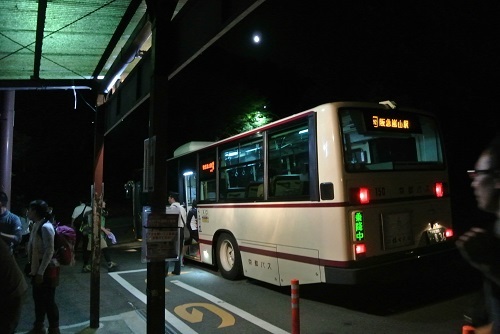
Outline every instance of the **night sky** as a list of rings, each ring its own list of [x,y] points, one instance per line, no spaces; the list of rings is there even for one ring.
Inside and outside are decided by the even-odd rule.
[[[500,4],[496,2],[348,1],[319,1],[268,1],[209,49],[171,81],[169,113],[169,157],[175,148],[189,140],[213,140],[225,131],[233,115],[237,114],[242,102],[254,97],[269,101],[268,109],[279,117],[291,115],[322,103],[343,100],[371,101],[394,100],[401,106],[421,108],[434,112],[442,123],[450,167],[453,208],[455,224],[468,227],[470,220],[487,220],[491,217],[477,212],[465,170],[472,168],[480,151],[500,126],[497,103],[500,68]],[[18,91],[16,95],[16,116],[15,131],[17,138],[30,138],[21,153],[14,145],[13,196],[24,194],[26,200],[44,196],[66,217],[82,196],[87,197],[90,191],[93,150],[93,110],[85,102],[93,104],[91,93],[80,91],[75,111],[73,91],[35,92]],[[125,131],[129,136],[110,136],[106,156],[110,157],[112,147],[130,147],[129,157],[123,157],[121,152],[114,162],[105,160],[105,165],[114,167],[105,173],[105,190],[114,206],[127,205],[122,196],[123,185],[142,165],[142,152],[131,152],[142,147],[142,139],[131,133],[143,134],[148,124],[128,124]],[[262,44],[252,44],[251,37],[256,31],[262,34]]]

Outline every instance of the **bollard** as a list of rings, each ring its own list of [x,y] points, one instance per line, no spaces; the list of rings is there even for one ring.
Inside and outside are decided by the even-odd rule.
[[[462,334],[474,334],[475,332],[475,328],[473,326],[467,325],[463,325],[462,330]]]
[[[298,279],[292,279],[291,282],[291,299],[292,329],[291,334],[300,334],[300,325],[299,302],[299,283]]]

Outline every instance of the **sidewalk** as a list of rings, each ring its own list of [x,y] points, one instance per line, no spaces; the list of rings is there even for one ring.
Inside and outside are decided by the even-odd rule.
[[[95,329],[89,327],[89,321],[81,323],[65,326],[60,326],[61,334],[92,334],[96,333],[117,334],[147,334],[147,328],[146,319],[141,315],[139,311],[131,311],[123,313],[114,316],[102,317],[99,322],[99,328]]]
[[[145,306],[126,295],[107,274],[106,264],[101,262],[99,290],[100,297],[99,304],[99,328],[90,328],[90,297],[91,273],[82,273],[81,252],[76,252],[77,263],[73,266],[63,266],[61,272],[61,281],[56,291],[56,300],[59,308],[60,318],[60,330],[62,334],[147,334],[146,312]],[[122,219],[108,224],[117,239],[117,244],[110,246],[112,259],[119,264],[118,271],[127,270],[140,264],[140,258],[141,240],[136,240],[132,225],[126,220]],[[34,318],[34,307],[31,292],[31,283],[24,299],[21,317],[16,333],[26,333],[31,329]],[[17,261],[22,269],[27,259],[19,257]]]

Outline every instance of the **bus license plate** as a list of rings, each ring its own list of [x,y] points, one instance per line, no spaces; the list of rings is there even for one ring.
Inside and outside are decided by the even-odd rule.
[[[440,228],[436,228],[427,230],[427,235],[428,239],[431,244],[442,242],[446,240],[445,230],[446,229],[442,227]]]
[[[404,212],[403,213],[387,214],[382,215],[384,249],[388,250],[411,245],[414,244],[413,232],[411,226],[411,222],[410,213]]]

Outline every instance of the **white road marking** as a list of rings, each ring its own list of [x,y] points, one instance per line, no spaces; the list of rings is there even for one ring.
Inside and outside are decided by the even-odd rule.
[[[273,334],[290,334],[290,333],[263,320],[254,316],[251,314],[216,297],[201,290],[179,281],[180,280],[172,280],[170,282],[203,298],[210,301],[219,307],[223,308]],[[148,270],[146,268],[137,270],[114,272],[108,274],[139,300],[145,304],[147,304],[147,297],[144,293],[133,286],[119,275],[123,274],[140,272]],[[198,333],[188,326],[182,321],[165,309],[165,320],[183,334],[196,334]]]
[[[137,270],[120,272],[113,272],[108,274],[114,279],[128,291],[138,299],[142,302],[147,305],[147,296],[143,292],[136,288],[120,276],[120,274],[135,272],[146,271],[146,268],[141,270]],[[199,334],[188,326],[165,308],[165,321],[173,326],[177,329],[183,334]]]
[[[261,319],[256,317],[251,314],[216,297],[203,291],[186,284],[177,280],[172,280],[171,283],[175,284],[180,287],[200,296],[210,301],[219,307],[223,308],[244,319],[254,324],[271,333],[278,334],[289,334],[289,332],[285,331],[280,328],[273,325]]]

